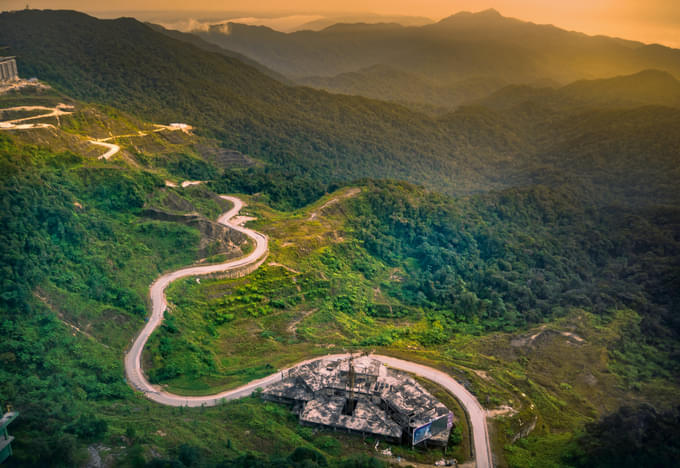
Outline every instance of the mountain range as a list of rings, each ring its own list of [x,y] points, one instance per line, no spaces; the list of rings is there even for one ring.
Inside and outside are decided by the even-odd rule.
[[[218,194],[237,194],[248,205],[241,219],[270,238],[267,262],[246,277],[177,280],[167,291],[168,310],[143,353],[144,372],[169,392],[206,395],[267,375],[304,358],[341,349],[384,352],[438,367],[466,385],[485,409],[502,413],[492,418],[494,461],[498,466],[672,466],[678,452],[680,349],[680,89],[673,51],[609,38],[594,38],[502,18],[497,13],[463,14],[423,29],[392,25],[334,25],[318,34],[370,36],[396,53],[407,52],[396,32],[448,31],[451,24],[497,23],[484,41],[474,26],[459,37],[477,37],[456,68],[444,59],[465,48],[419,42],[425,60],[414,52],[411,70],[381,62],[339,76],[349,94],[355,86],[381,100],[314,89],[243,52],[226,49],[201,37],[126,18],[105,21],[78,12],[25,10],[0,14],[0,48],[17,58],[20,75],[41,80],[0,95],[0,225],[0,334],[0,397],[18,409],[12,466],[119,466],[292,467],[383,467],[372,445],[354,436],[301,427],[289,409],[254,397],[203,408],[166,408],[149,401],[126,382],[123,357],[148,315],[149,285],[167,271],[240,257],[253,247],[214,220],[232,205]],[[465,412],[450,398],[458,426],[445,453],[466,464],[472,458]],[[557,56],[579,41],[583,56],[607,72],[602,77]],[[434,464],[442,452],[393,446],[394,455]],[[635,62],[605,55],[603,50],[635,51],[646,59]],[[521,33],[535,42],[523,52],[518,42],[499,40]],[[348,51],[337,70],[364,53]],[[556,56],[544,65],[539,49]],[[15,118],[38,124],[16,125]]]
[[[539,182],[554,183],[556,170],[561,181],[577,175],[579,183],[594,183],[593,170],[614,163],[623,170],[598,176],[597,184],[610,188],[637,181],[653,181],[635,193],[666,197],[677,197],[673,181],[678,169],[667,157],[680,147],[679,134],[672,130],[680,127],[677,80],[667,72],[650,71],[616,79],[581,81],[559,89],[513,86],[472,105],[435,117],[394,104],[358,97],[339,95],[281,83],[257,69],[191,38],[192,44],[169,36],[131,18],[101,20],[73,11],[27,11],[0,14],[0,43],[9,45],[23,75],[38,76],[72,97],[111,105],[153,121],[188,121],[202,133],[219,139],[224,146],[261,159],[288,174],[305,174],[321,182],[346,181],[368,176],[405,179],[454,194]],[[554,156],[570,154],[576,141],[591,158],[568,161]],[[657,112],[642,106],[663,105]],[[624,145],[635,134],[636,145]],[[603,141],[615,141],[615,148],[603,145]],[[632,177],[640,171],[645,177]]]
[[[502,16],[495,9],[476,13],[459,13],[432,24],[417,26],[404,26],[394,23],[372,24],[337,24],[318,31],[300,31],[286,34],[264,27],[230,23],[212,25],[207,31],[195,31],[197,35],[226,48],[243,54],[300,83],[333,91],[407,103],[421,103],[452,108],[468,99],[480,98],[489,91],[509,84],[548,83],[566,84],[575,80],[602,78],[634,73],[651,68],[666,71],[677,77],[680,73],[680,51],[667,47],[601,36],[592,36],[560,29],[551,25],[540,25]]]

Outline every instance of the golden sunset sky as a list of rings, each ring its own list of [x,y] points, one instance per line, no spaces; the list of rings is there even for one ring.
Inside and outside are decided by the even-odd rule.
[[[126,12],[133,16],[135,11],[153,10],[236,11],[265,15],[365,13],[394,14],[422,16],[437,20],[460,11],[478,11],[494,7],[504,15],[538,23],[549,23],[567,29],[592,34],[600,34],[662,44],[680,48],[680,0],[480,0],[290,0],[123,0],[37,0],[28,2],[31,8],[74,9],[94,14],[114,10]],[[26,0],[0,0],[0,9],[19,9],[26,7]]]

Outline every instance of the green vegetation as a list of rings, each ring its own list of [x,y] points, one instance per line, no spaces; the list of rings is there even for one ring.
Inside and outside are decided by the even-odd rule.
[[[217,137],[226,147],[259,157],[290,172],[306,171],[317,180],[328,182],[351,179],[361,174],[407,177],[416,164],[424,177],[433,178],[436,170],[450,173],[452,162],[449,158],[451,143],[437,123],[400,107],[361,98],[339,97],[305,88],[288,87],[235,60],[168,37],[130,18],[104,22],[79,13],[62,11],[19,11],[0,15],[0,41],[23,57],[20,65],[26,74],[39,76],[65,93],[79,99],[107,104],[159,123],[187,121],[205,135]],[[135,62],[135,74],[128,71],[130,62]],[[412,158],[414,154],[422,155],[422,160]],[[68,30],[68,36],[59,33]]]
[[[292,356],[300,360],[315,352],[309,346],[284,352],[294,341],[278,325],[291,315],[289,310],[304,299],[311,300],[313,294],[324,295],[328,289],[326,282],[312,276],[294,275],[280,268],[263,266],[250,277],[239,280],[212,280],[202,279],[199,285],[191,278],[175,282],[166,293],[174,308],[165,320],[160,333],[155,335],[147,348],[154,357],[149,375],[152,381],[163,382],[173,381],[171,389],[180,393],[214,393],[214,386],[203,383],[205,377],[209,383],[224,381],[234,386],[271,374]],[[304,293],[298,292],[297,285],[304,287]],[[253,343],[252,334],[259,339]]]
[[[549,459],[561,465],[565,453],[574,453],[574,435],[585,424],[629,398],[668,406],[673,401],[676,345],[672,308],[678,297],[667,281],[676,263],[673,210],[642,210],[626,217],[579,204],[579,198],[542,187],[453,200],[408,185],[370,182],[359,195],[346,188],[298,212],[277,212],[251,198],[249,209],[272,240],[271,263],[245,278],[230,280],[183,280],[172,285],[168,293],[173,306],[161,330],[153,336],[146,357],[150,376],[176,392],[208,393],[258,377],[310,355],[327,353],[330,348],[374,349],[441,367],[470,385],[482,402],[490,406],[509,403],[518,413],[498,419],[495,435],[510,466],[525,466]],[[17,464],[46,464],[48,460],[82,461],[82,446],[99,440],[111,445],[124,434],[127,448],[115,455],[131,465],[147,459],[150,446],[160,447],[164,457],[189,459],[196,450],[207,464],[245,456],[249,450],[281,456],[300,446],[320,448],[332,464],[345,452],[371,453],[351,437],[341,438],[342,451],[323,434],[296,436],[301,429],[285,408],[261,404],[256,398],[205,410],[189,410],[181,423],[178,409],[161,408],[135,396],[123,380],[121,357],[128,340],[142,324],[148,283],[161,272],[197,259],[200,232],[176,223],[144,219],[145,205],[179,214],[196,211],[212,216],[226,207],[206,188],[166,189],[156,175],[135,169],[111,169],[110,164],[15,144],[5,137],[2,142],[7,245],[26,246],[7,250],[5,283],[3,335],[11,338],[3,355],[3,396],[25,414],[18,429]],[[647,273],[643,281],[629,269],[614,277],[607,251],[630,258],[628,266]],[[487,310],[484,294],[497,294],[513,315],[488,315]],[[538,322],[551,327],[532,343],[523,327]],[[468,267],[442,274],[437,270],[439,256]],[[566,283],[580,295],[540,296]],[[470,304],[462,309],[456,287],[469,291]],[[241,434],[258,426],[266,442]],[[437,454],[403,453],[406,458],[430,460]],[[611,299],[600,305],[589,284]],[[565,329],[575,333],[585,344],[558,334]],[[535,429],[527,436],[512,440],[535,421]],[[516,297],[516,282],[527,286],[528,292]],[[272,410],[282,425],[272,430]],[[626,305],[638,313],[611,311]],[[484,286],[489,271],[499,278]],[[560,308],[543,307],[547,300],[556,301]],[[568,353],[569,363],[551,364]],[[484,379],[469,369],[485,370]]]
[[[660,413],[647,404],[634,408],[624,406],[614,413],[605,417],[600,422],[586,425],[586,433],[580,438],[579,451],[573,455],[573,460],[577,466],[618,467],[653,466],[672,466],[680,453],[679,440],[674,436],[680,428],[680,408]]]
[[[198,241],[197,233],[191,229],[148,221],[133,223],[144,203],[146,195],[161,184],[152,174],[132,170],[123,172],[98,163],[85,161],[78,155],[68,152],[55,154],[33,147],[19,147],[3,136],[0,143],[3,184],[3,243],[7,248],[3,252],[4,271],[2,305],[14,309],[24,308],[35,287],[46,279],[66,294],[87,291],[90,299],[111,305],[127,313],[134,311],[138,317],[145,315],[144,288],[132,284],[134,274],[144,272],[150,280],[153,274],[172,265],[185,263],[193,258],[191,246]],[[114,247],[121,256],[113,263],[107,252]],[[174,250],[179,245],[188,246],[187,250]]]
[[[148,401],[125,385],[121,358],[148,311],[148,286],[160,273],[199,261],[222,261],[252,249],[242,236],[211,221],[229,205],[215,193],[245,192],[254,227],[271,238],[269,263],[245,278],[179,280],[167,290],[172,308],[145,352],[145,368],[154,382],[178,393],[204,394],[239,384],[311,356],[342,350],[378,351],[439,367],[465,384],[486,407],[500,411],[492,426],[497,458],[510,466],[583,465],[595,458],[632,464],[647,456],[658,465],[674,459],[676,447],[651,434],[676,432],[678,399],[680,227],[678,164],[680,110],[673,108],[677,81],[665,73],[649,72],[604,82],[579,82],[554,91],[511,87],[475,104],[435,118],[396,105],[287,86],[215,50],[178,41],[131,19],[103,21],[72,12],[25,11],[0,14],[0,40],[20,57],[20,69],[95,105],[72,100],[54,91],[11,93],[0,97],[0,105],[75,103],[77,109],[56,130],[0,134],[1,245],[0,292],[0,399],[17,407],[15,466],[78,465],[101,443],[121,466],[377,466],[372,441],[302,428],[288,409],[249,398],[212,408],[165,408]],[[112,161],[102,161],[85,137],[111,137],[124,148]],[[199,135],[158,131],[142,118],[161,123],[189,120]],[[462,423],[449,450],[464,459],[470,441]],[[430,462],[442,454],[401,448],[393,449],[409,459]],[[370,176],[408,179],[423,185],[366,179],[339,190],[350,181]],[[207,180],[205,186],[170,187],[165,180],[176,183],[186,179]]]
[[[71,152],[55,154],[34,147],[18,146],[0,135],[0,154],[2,169],[2,244],[2,296],[0,305],[3,341],[2,366],[2,399],[21,408],[22,417],[18,427],[24,435],[17,442],[18,458],[38,465],[48,460],[60,460],[67,465],[75,461],[76,437],[86,440],[102,436],[108,427],[91,408],[93,404],[129,397],[130,391],[122,377],[119,354],[131,333],[139,327],[146,312],[146,285],[162,270],[191,261],[199,235],[190,228],[143,220],[136,217],[147,194],[160,184],[152,175],[132,170],[124,172],[86,161]]]
[[[540,186],[506,191],[455,201],[402,184],[381,183],[356,202],[352,224],[367,250],[388,263],[405,271],[405,279],[392,287],[393,294],[407,304],[437,311],[431,319],[440,321],[449,332],[464,331],[467,324],[485,329],[512,329],[561,315],[572,307],[584,307],[599,315],[618,307],[631,307],[643,315],[649,338],[665,338],[664,333],[651,330],[656,326],[680,334],[680,323],[672,311],[680,307],[680,294],[667,282],[679,269],[677,230],[680,211],[671,207],[637,211],[599,208],[568,187],[555,190]]]
[[[322,196],[339,188],[338,183],[325,184],[305,174],[301,166],[297,172],[290,172],[258,168],[250,168],[243,170],[232,170],[224,171],[221,178],[212,184],[212,188],[217,192],[232,192],[253,194],[258,193],[264,193],[267,197],[266,202],[274,208],[282,210],[291,210],[301,208],[317,200]]]
[[[328,353],[330,349],[326,345],[335,344],[350,347],[384,341],[394,332],[386,331],[375,322],[389,324],[389,313],[392,303],[374,290],[374,282],[366,279],[381,271],[384,276],[389,274],[381,263],[372,258],[356,243],[338,242],[343,220],[337,219],[308,223],[309,209],[292,214],[277,212],[251,200],[249,209],[260,219],[256,228],[266,231],[271,239],[272,263],[243,278],[235,279],[186,279],[175,282],[166,293],[172,306],[168,317],[158,333],[154,334],[148,346],[150,375],[179,393],[211,393],[220,388],[235,386],[312,355]],[[333,194],[339,198],[349,190]],[[325,200],[315,203],[317,211]],[[401,310],[395,302],[393,310]],[[293,239],[294,243],[286,243],[287,238]]]
[[[130,339],[143,324],[149,283],[162,272],[189,264],[198,258],[203,232],[178,222],[152,220],[143,215],[151,205],[173,214],[198,212],[210,215],[228,208],[228,204],[202,186],[175,189],[167,188],[155,173],[85,158],[70,152],[55,153],[40,147],[23,144],[2,135],[0,141],[3,234],[0,323],[4,346],[0,355],[0,400],[22,412],[16,426],[12,466],[74,466],[87,461],[87,447],[106,447],[98,453],[121,466],[242,466],[253,460],[285,466],[310,466],[301,447],[319,454],[317,463],[332,466],[380,467],[381,463],[369,457],[372,447],[351,436],[330,439],[327,434],[304,431],[287,409],[251,398],[212,408],[190,410],[158,406],[132,391],[125,381],[121,360]]]

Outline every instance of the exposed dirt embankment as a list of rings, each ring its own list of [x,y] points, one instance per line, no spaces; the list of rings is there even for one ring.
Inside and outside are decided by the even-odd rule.
[[[350,189],[343,194],[338,196],[331,199],[326,202],[316,210],[311,213],[308,219],[312,220],[316,218],[327,208],[337,203],[342,199],[351,198],[355,196],[361,192],[361,188],[356,187]]]
[[[210,220],[196,212],[184,214],[168,212],[158,208],[152,207],[148,207],[143,210],[143,215],[148,218],[161,221],[174,222],[184,224],[198,229],[201,235],[199,250],[199,256],[204,257],[222,253],[226,254],[228,258],[232,258],[242,256],[243,252],[239,246],[247,240],[247,236],[222,224]]]

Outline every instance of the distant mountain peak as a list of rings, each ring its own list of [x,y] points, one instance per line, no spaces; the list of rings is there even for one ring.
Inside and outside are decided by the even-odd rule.
[[[476,12],[462,11],[442,19],[439,23],[445,23],[465,19],[509,19],[502,15],[499,11],[493,8],[488,9]]]
[[[585,80],[579,80],[564,87],[564,89],[576,89],[586,87],[602,87],[601,93],[616,87],[626,87],[631,94],[636,91],[640,92],[653,93],[655,92],[662,93],[671,89],[680,94],[680,82],[668,71],[656,69],[646,69],[633,74],[617,76],[603,79]]]
[[[499,11],[493,8],[490,8],[476,13],[477,16],[496,17],[503,17]]]
[[[646,69],[634,74],[632,74],[631,77],[645,78],[650,79],[660,79],[665,80],[671,82],[676,82],[678,81],[672,74],[665,70],[655,69]]]

